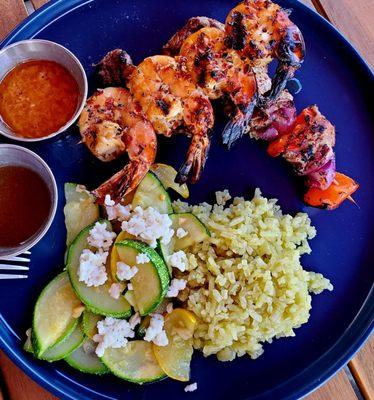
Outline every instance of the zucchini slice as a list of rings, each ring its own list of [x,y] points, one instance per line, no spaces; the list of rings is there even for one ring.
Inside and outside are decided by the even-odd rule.
[[[111,276],[114,282],[119,282],[119,280],[117,277],[117,262],[120,261],[117,250],[116,244],[126,239],[135,239],[135,237],[127,232],[123,231],[121,231],[118,235],[111,250],[110,255],[110,266]]]
[[[100,375],[108,373],[109,371],[108,369],[94,352],[96,345],[90,338],[85,338],[82,344],[69,355],[64,359],[70,366],[82,372],[91,374]]]
[[[170,216],[173,222],[173,227],[176,233],[178,228],[184,229],[188,234],[182,238],[178,238],[175,234],[173,239],[174,247],[174,251],[182,250],[196,243],[201,242],[210,236],[210,232],[206,226],[202,223],[200,219],[191,213],[175,213]]]
[[[152,343],[141,340],[130,341],[124,348],[108,348],[101,359],[103,362],[113,374],[127,381],[140,384],[159,380],[165,377],[165,374],[158,364],[153,352]]]
[[[148,315],[144,317],[139,325],[136,330],[136,333],[138,337],[142,338],[145,336],[147,328],[148,328],[150,323],[151,317],[152,316]],[[154,311],[154,313],[159,314],[163,314],[166,312],[167,306],[170,302],[170,299],[164,298],[164,299]]]
[[[156,163],[151,166],[151,170],[157,177],[161,182],[165,189],[172,189],[186,199],[189,197],[189,190],[186,184],[179,184],[174,181],[177,175],[177,171],[171,166],[166,164]]]
[[[170,281],[168,269],[163,260],[156,251],[147,245],[141,242],[133,240],[125,240],[116,244],[120,260],[130,266],[137,266],[138,270],[136,274],[131,280],[135,299],[140,315],[145,316],[155,310],[163,300],[166,294]],[[142,253],[146,254],[150,261],[143,264],[137,264],[136,259],[137,255]]]
[[[39,357],[49,348],[61,342],[69,336],[76,326],[79,321],[72,316],[75,308],[81,304],[80,300],[78,299],[73,290],[67,273],[63,272],[55,278],[44,288],[37,301],[34,310],[32,332],[33,343],[32,343],[36,356]]]
[[[50,362],[60,360],[64,358],[74,351],[78,347],[81,345],[84,339],[84,335],[80,323],[77,323],[76,327],[70,335],[63,341],[51,347],[44,352],[39,358]]]
[[[169,269],[170,276],[172,276],[172,268],[168,261],[169,256],[174,252],[185,249],[193,244],[201,242],[211,235],[208,229],[197,216],[191,213],[177,213],[168,215],[172,220],[173,225],[172,226],[175,232],[180,228],[187,232],[187,235],[179,239],[175,233],[169,244],[165,245],[158,241],[158,249]]]
[[[155,356],[160,366],[167,375],[173,379],[181,381],[188,381],[190,378],[190,364],[193,353],[193,348],[192,339],[197,323],[195,315],[187,310],[179,308],[180,309],[174,309],[171,314],[166,314],[164,327],[169,341],[169,345],[161,347],[153,344],[153,348]]]
[[[104,318],[101,315],[95,314],[89,311],[85,310],[83,313],[82,322],[82,326],[84,334],[89,338],[92,339],[95,334],[97,334],[97,323]]]
[[[94,196],[84,189],[81,189],[80,185],[73,183],[65,183],[64,187],[66,204],[64,208],[65,222],[67,233],[67,245],[70,245],[71,243],[81,230],[96,221],[99,217],[99,207],[97,203],[96,205]]]
[[[128,318],[131,314],[131,306],[122,295],[119,299],[112,298],[109,293],[109,289],[112,282],[109,280],[103,285],[96,287],[88,287],[84,282],[80,282],[78,277],[79,261],[80,256],[83,250],[88,247],[87,240],[89,232],[93,225],[91,225],[84,229],[77,237],[70,246],[68,251],[66,268],[68,272],[72,286],[76,294],[82,302],[86,305],[87,309],[97,314],[121,318]],[[109,229],[111,227],[110,223],[106,221]]]
[[[132,203],[133,208],[139,206],[145,209],[151,206],[162,214],[168,214],[173,212],[171,201],[169,195],[158,178],[152,173],[148,172],[140,183],[135,192],[134,197]]]

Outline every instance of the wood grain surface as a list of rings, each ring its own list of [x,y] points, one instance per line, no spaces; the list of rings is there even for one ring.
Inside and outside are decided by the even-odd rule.
[[[318,389],[308,396],[305,400],[358,400],[358,398],[354,391],[346,373],[344,370],[341,370],[331,379],[323,386],[319,389]]]
[[[0,40],[1,40],[24,19],[27,17],[27,13],[26,8],[22,0],[0,0]]]
[[[374,0],[312,0],[316,4],[320,4],[331,22],[352,42],[369,64],[373,67],[374,65]]]
[[[41,7],[49,1],[50,0],[31,0],[32,3],[35,9],[37,9]]]
[[[370,64],[374,66],[374,0],[302,0],[303,3],[312,8],[314,7],[319,13],[336,25],[357,48]],[[32,381],[0,351],[0,361],[1,381],[0,400],[55,400],[57,399]],[[365,400],[374,400],[374,335],[357,356],[348,364]],[[357,396],[344,368],[323,386],[307,397],[307,400],[358,400]],[[0,40],[28,15],[22,0],[0,0]],[[33,5],[37,10],[49,0],[31,0]]]
[[[3,352],[0,352],[0,360],[2,379],[4,383],[2,388],[4,400],[55,400],[56,398],[50,394],[19,370],[20,369],[6,357]]]
[[[374,400],[374,334],[372,336],[365,346],[349,364],[349,367],[356,381],[361,392],[366,400]]]

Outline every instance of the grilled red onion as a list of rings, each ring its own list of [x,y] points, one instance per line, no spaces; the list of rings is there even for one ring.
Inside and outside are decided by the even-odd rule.
[[[322,167],[315,171],[308,174],[306,181],[306,185],[310,188],[314,187],[323,190],[327,189],[333,181],[335,177],[336,172],[336,168],[335,155],[326,163]]]

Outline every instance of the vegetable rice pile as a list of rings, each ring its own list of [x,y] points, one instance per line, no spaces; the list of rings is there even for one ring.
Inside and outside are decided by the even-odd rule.
[[[187,271],[178,275],[188,281],[187,287],[179,296],[185,307],[194,313],[198,317],[199,323],[194,335],[194,347],[203,351],[204,355],[217,354],[217,358],[222,361],[228,361],[247,353],[253,360],[263,354],[263,343],[280,337],[295,336],[294,330],[308,321],[311,308],[311,293],[318,294],[325,290],[333,290],[332,283],[320,274],[304,270],[300,262],[301,255],[312,252],[307,241],[315,237],[316,231],[306,213],[299,213],[295,216],[284,215],[274,199],[267,199],[261,196],[261,192],[257,188],[254,198],[250,201],[235,197],[229,206],[224,204],[232,198],[227,191],[216,192],[217,202],[214,206],[204,203],[194,207],[180,201],[174,202],[175,212],[191,211],[203,221],[211,232],[211,236],[204,241],[192,246],[186,250],[188,261]]]

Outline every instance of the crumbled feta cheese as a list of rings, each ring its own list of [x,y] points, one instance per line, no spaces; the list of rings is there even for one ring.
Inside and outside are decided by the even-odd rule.
[[[138,271],[138,268],[135,266],[131,267],[125,263],[123,262],[117,262],[116,267],[117,265],[117,276],[119,280],[129,280],[135,276]]]
[[[163,330],[154,338],[153,343],[157,345],[158,346],[163,347],[168,345],[169,343],[167,336],[165,331]]]
[[[80,256],[79,263],[78,273],[79,281],[84,282],[88,286],[94,286],[96,287],[102,285],[107,281],[106,262],[108,256],[108,252],[104,252],[100,249],[99,251],[95,253],[88,249],[84,249]]]
[[[105,319],[97,323],[98,334],[94,335],[93,339],[98,345],[95,351],[98,356],[101,357],[105,354],[104,353],[107,348],[121,348],[126,346],[128,342],[128,338],[134,338],[135,335],[128,321],[122,319],[118,319],[110,317],[106,317]]]
[[[223,191],[218,191],[215,193],[216,197],[216,203],[219,205],[224,206],[226,202],[230,200],[231,198],[231,196],[228,190],[226,189]]]
[[[196,390],[197,390],[197,384],[196,382],[191,384],[190,384],[185,387],[184,390],[186,392],[192,392]]]
[[[182,279],[172,279],[170,286],[167,292],[166,297],[170,297],[169,298],[173,297],[177,297],[179,292],[180,291],[185,289],[187,282],[186,280]]]
[[[129,322],[131,329],[134,329],[139,323],[140,325],[141,319],[141,318],[138,312],[137,312],[130,318]]]
[[[113,220],[124,221],[128,219],[129,219],[132,207],[131,205],[124,206],[121,204],[116,204],[112,199],[111,201],[110,195],[106,195],[105,198],[104,203],[107,215],[109,220]]]
[[[115,233],[108,230],[105,222],[96,222],[93,228],[89,231],[89,235],[87,239],[88,244],[98,249],[103,249],[104,251],[108,251],[113,242],[114,238],[117,237]]]
[[[104,202],[105,206],[114,206],[115,204],[114,200],[111,200],[111,198],[109,194],[107,194],[106,193]]]
[[[172,313],[173,309],[173,303],[168,303],[166,309],[167,313],[170,314]]]
[[[127,289],[130,291],[134,290],[133,289],[133,285],[130,283],[127,284]]]
[[[188,232],[182,228],[178,228],[176,232],[177,239],[178,238],[182,238],[188,235]]]
[[[145,341],[152,342],[159,346],[165,346],[169,343],[165,332],[163,329],[164,323],[164,319],[162,315],[160,314],[153,314],[151,318],[149,326],[146,331],[144,338]]]
[[[178,269],[182,272],[184,272],[186,270],[187,264],[187,258],[186,253],[182,250],[175,252],[171,255],[168,257],[168,261],[171,266]]]
[[[122,230],[140,238],[140,239],[148,244],[152,247],[155,248],[157,244],[157,239],[160,239],[162,244],[168,244],[174,234],[174,230],[172,228],[171,230],[172,222],[170,218],[167,214],[162,214],[153,208],[150,207],[145,210],[138,206],[133,211],[129,220],[122,222]]]
[[[149,262],[150,260],[149,258],[146,254],[142,253],[141,253],[136,256],[136,263],[139,264],[144,264]]]
[[[124,289],[122,284],[118,283],[114,283],[110,286],[109,291],[109,293],[111,297],[115,299],[119,299],[120,296]]]

